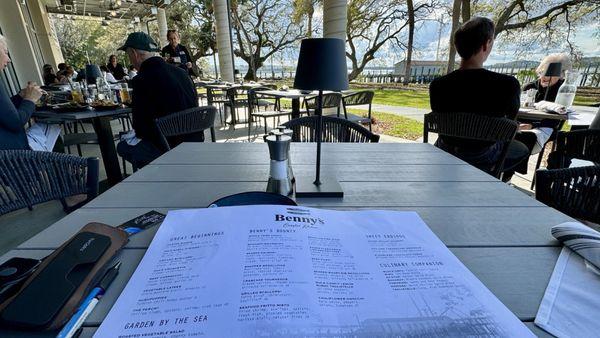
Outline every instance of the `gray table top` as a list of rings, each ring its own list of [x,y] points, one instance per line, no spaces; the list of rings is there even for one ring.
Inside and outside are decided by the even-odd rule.
[[[561,248],[550,234],[550,227],[571,218],[543,205],[534,199],[428,144],[324,144],[323,149],[323,173],[336,176],[343,188],[346,196],[342,199],[298,199],[300,205],[347,210],[368,208],[416,211],[436,234],[454,253],[504,304],[537,333],[542,333],[531,324]],[[0,263],[11,256],[42,257],[59,246],[88,222],[97,221],[115,226],[136,216],[153,209],[163,212],[174,209],[204,207],[217,198],[234,193],[251,190],[265,190],[269,158],[266,144],[196,144],[186,143],[179,146],[98,197],[93,201],[49,227],[0,259]],[[107,313],[136,267],[158,228],[154,228],[132,237],[123,253],[123,268],[117,279],[86,323],[88,337]],[[292,144],[291,158],[297,179],[312,179],[315,144]]]

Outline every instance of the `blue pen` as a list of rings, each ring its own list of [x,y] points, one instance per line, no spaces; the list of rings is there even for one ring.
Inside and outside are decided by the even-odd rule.
[[[120,262],[108,270],[98,285],[90,293],[84,300],[79,308],[58,334],[56,338],[69,338],[73,336],[81,326],[86,318],[87,318],[97,304],[98,300],[104,293],[108,287],[112,282],[118,273],[121,262]]]

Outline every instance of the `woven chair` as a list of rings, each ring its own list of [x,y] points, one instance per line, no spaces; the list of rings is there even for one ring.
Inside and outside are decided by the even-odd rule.
[[[438,135],[485,142],[501,142],[503,146],[497,161],[489,166],[473,163],[469,163],[487,172],[495,177],[500,178],[503,170],[509,144],[513,140],[518,128],[518,122],[504,118],[496,118],[476,114],[462,113],[438,113],[432,112],[424,115],[424,125],[423,142],[428,144],[428,133],[437,133]]]
[[[359,125],[341,118],[327,116],[323,116],[322,135],[322,142],[336,143],[341,142],[370,143],[378,143],[380,136],[373,133]],[[293,131],[292,142],[316,142],[316,132],[317,124],[319,120],[319,116],[308,116],[291,120],[282,124]]]
[[[600,223],[600,166],[589,166],[583,167],[543,170],[538,170],[536,173],[537,178],[536,187],[536,199],[543,203],[560,211],[572,217],[585,220],[596,223]]]
[[[555,149],[549,156],[548,165],[548,169],[568,168],[570,164],[571,159],[579,159],[593,162],[596,164],[600,164],[600,130],[587,129],[568,132],[560,132],[557,137]]]
[[[291,111],[287,110],[285,111],[281,110],[280,105],[279,99],[273,99],[276,100],[270,103],[273,105],[273,110],[267,110],[261,111],[259,110],[261,99],[260,91],[271,90],[271,88],[267,87],[257,87],[259,88],[248,89],[248,105],[249,109],[248,132],[248,140],[250,141],[252,126],[255,117],[263,119],[264,133],[267,134],[267,118],[273,118],[274,120],[282,116],[291,116]]]
[[[211,138],[212,142],[216,142],[214,123],[216,115],[216,108],[212,106],[204,106],[191,108],[175,113],[156,119],[155,122],[159,131],[164,149],[168,150],[182,142],[204,142],[204,131],[210,128]]]
[[[352,122],[360,124],[368,124],[370,132],[372,129],[372,115],[371,117],[372,102],[374,95],[374,91],[359,91],[348,95],[342,96],[342,105],[344,113],[344,118]],[[368,116],[366,117],[360,116],[353,114],[347,112],[347,107],[352,106],[361,106],[363,105],[368,105]],[[338,112],[338,118],[339,116],[339,110]]]
[[[338,93],[327,93],[323,94],[323,98],[322,109],[337,108],[337,113],[339,117],[342,98],[342,94]],[[306,109],[306,113],[310,116],[312,111],[314,112],[317,108],[317,104],[318,96],[311,96],[304,99],[304,105]]]
[[[0,155],[0,215],[26,207],[31,210],[34,205],[53,200],[60,200],[66,213],[72,211],[97,196],[98,188],[99,162],[97,158],[83,158],[66,154],[26,150],[1,150]],[[65,198],[86,193],[86,200],[70,207],[65,203]]]

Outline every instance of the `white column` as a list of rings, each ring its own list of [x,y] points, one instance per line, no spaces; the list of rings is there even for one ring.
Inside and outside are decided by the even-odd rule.
[[[216,35],[219,63],[221,80],[230,82],[234,82],[234,73],[232,52],[231,45],[230,25],[229,22],[229,9],[227,4],[227,0],[214,0],[213,4],[215,15]]]
[[[347,14],[347,0],[324,0],[323,7],[323,37],[328,38],[338,38],[346,41]]]
[[[167,45],[168,44],[167,35],[168,25],[167,27],[166,10],[163,8],[158,8],[157,15],[157,20],[159,31],[160,46],[161,48]]]
[[[20,86],[25,86],[28,81],[35,81],[42,84],[41,68],[35,55],[31,40],[28,33],[28,28],[25,23],[24,16],[20,5],[17,0],[5,0],[0,2],[0,23],[3,33],[7,40],[8,48],[18,79]]]
[[[38,39],[40,44],[40,48],[44,59],[44,63],[52,64],[55,68],[60,63],[65,61],[55,33],[49,21],[49,17],[45,7],[39,0],[27,0],[28,6],[30,11],[31,17],[34,24]]]

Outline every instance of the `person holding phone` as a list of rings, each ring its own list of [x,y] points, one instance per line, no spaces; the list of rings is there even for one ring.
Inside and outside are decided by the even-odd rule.
[[[168,45],[162,48],[161,55],[164,57],[166,62],[177,66],[183,69],[191,76],[195,76],[192,65],[192,58],[188,50],[184,45],[180,44],[180,36],[177,30],[168,30],[167,35]]]

